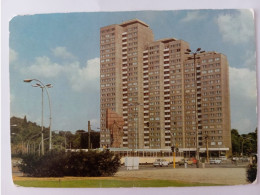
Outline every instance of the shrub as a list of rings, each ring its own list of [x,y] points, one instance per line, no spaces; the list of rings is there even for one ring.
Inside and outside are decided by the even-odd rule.
[[[251,183],[252,183],[256,180],[257,172],[257,165],[258,164],[254,163],[250,165],[249,165],[247,169],[247,181]]]
[[[117,171],[120,165],[120,159],[118,156],[114,156],[110,151],[99,152],[93,151],[76,153],[68,153],[52,151],[43,156],[39,157],[35,155],[27,155],[22,157],[22,162],[19,167],[21,171],[29,176],[40,177],[51,177],[74,176],[110,176],[114,175]]]

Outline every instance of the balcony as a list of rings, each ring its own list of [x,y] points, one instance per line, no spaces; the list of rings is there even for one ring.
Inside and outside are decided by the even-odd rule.
[[[148,63],[148,60],[144,60],[143,63]]]
[[[123,41],[127,39],[127,37],[122,37],[122,39]]]
[[[169,48],[166,48],[162,51],[169,51]]]
[[[123,32],[122,35],[127,35],[127,32]]]

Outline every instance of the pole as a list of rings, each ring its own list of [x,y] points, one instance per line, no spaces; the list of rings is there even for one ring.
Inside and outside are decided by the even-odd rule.
[[[175,151],[173,151],[173,168],[175,168]]]
[[[208,144],[208,135],[206,138],[206,143],[207,157],[207,162],[209,162],[209,157]]]
[[[49,120],[50,118],[49,131],[49,150],[53,149],[52,148],[52,133],[51,129],[52,121],[52,115],[51,106],[51,102],[49,94],[46,86],[44,86],[45,89],[48,97],[49,107],[50,112],[50,116]]]
[[[136,121],[136,127],[135,131],[136,129],[135,138],[135,147],[137,151],[137,147],[138,143],[137,144],[138,138],[137,140],[138,132],[138,124],[139,126],[138,121],[138,114],[137,107],[138,103],[135,104],[136,118],[137,116]]]
[[[91,126],[90,125],[90,121],[88,121],[88,150],[90,150],[90,145],[91,147],[90,140],[91,142],[90,136]]]
[[[197,73],[196,69],[197,71],[196,62],[196,53],[193,53],[194,65],[194,74],[195,90],[195,113],[196,129],[196,150],[197,168],[199,168],[199,153],[198,138],[198,116],[197,101]]]
[[[42,155],[44,155],[44,141],[43,126],[43,108],[44,110],[43,105],[44,105],[43,100],[43,88],[41,88],[42,90],[42,113],[41,126],[41,130],[42,144]]]

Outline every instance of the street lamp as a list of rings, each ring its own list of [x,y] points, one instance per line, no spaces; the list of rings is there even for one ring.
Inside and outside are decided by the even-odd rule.
[[[36,134],[32,136],[28,139],[26,149],[27,147],[27,153],[28,155],[30,148],[29,150],[30,146],[30,143],[31,139],[32,139],[40,135],[42,133],[37,133],[39,134]]]
[[[175,168],[175,150],[176,150],[174,137],[174,133],[170,132],[172,143],[171,149],[173,154],[173,168]]]
[[[200,59],[201,58],[196,55],[206,52],[205,51],[201,51],[201,48],[196,48],[198,49],[194,52],[189,49],[186,50],[185,54],[193,55],[187,58],[189,60],[194,60],[194,74],[195,96],[195,114],[196,130],[196,154],[197,164],[197,168],[199,168],[199,146],[198,141],[199,143],[198,134],[198,114],[197,95],[197,74],[196,59]]]
[[[40,80],[36,79],[25,79],[24,82],[29,83],[33,81],[34,81],[38,82],[34,85],[31,86],[36,87],[40,87],[42,90],[42,114],[41,125],[41,129],[42,143],[41,141],[42,147],[42,153],[44,156],[44,145],[43,128],[43,89],[45,89],[48,97],[49,107],[50,112],[50,116],[49,133],[49,150],[53,149],[52,148],[52,142],[51,144],[52,140],[51,123],[52,118],[51,117],[51,103],[49,95],[48,90],[47,88],[51,88],[53,86],[50,84],[46,84],[48,85],[43,84]]]

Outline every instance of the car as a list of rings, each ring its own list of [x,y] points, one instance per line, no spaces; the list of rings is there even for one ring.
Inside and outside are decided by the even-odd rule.
[[[225,156],[220,156],[219,159],[221,159],[223,161],[227,160],[227,157]]]
[[[192,162],[192,164],[196,164],[197,163],[197,159],[195,158],[191,158],[187,160]],[[189,164],[189,163],[188,162],[188,164]]]
[[[154,167],[161,166],[159,167],[165,166],[169,166],[169,162],[164,159],[156,159],[154,163],[153,164]]]
[[[209,163],[210,161],[210,164],[219,164],[223,161],[220,159],[210,159]]]
[[[178,161],[178,165],[181,166],[185,164],[186,163],[188,164],[186,165],[191,165],[196,164],[197,160],[195,158],[192,158],[188,159],[180,159],[182,160]]]
[[[177,162],[179,166],[180,166],[184,165],[186,161],[184,160],[186,159],[181,159],[181,160]]]

